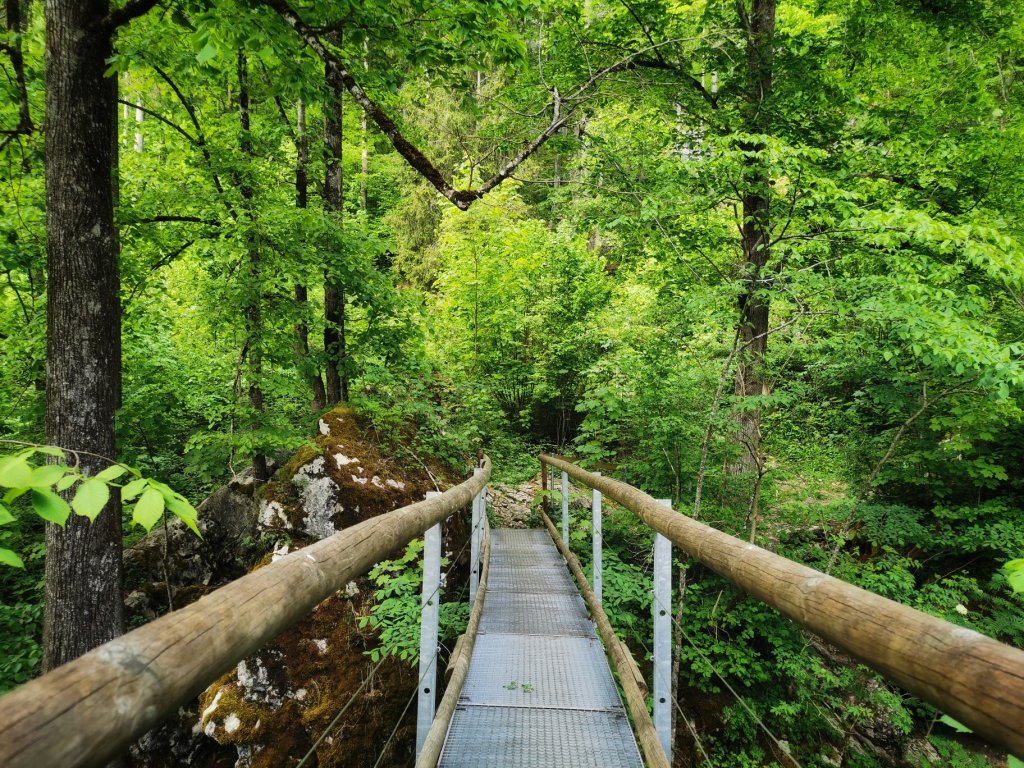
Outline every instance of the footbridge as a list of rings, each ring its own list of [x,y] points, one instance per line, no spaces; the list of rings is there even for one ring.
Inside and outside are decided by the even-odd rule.
[[[543,530],[488,529],[485,499],[492,466],[487,458],[469,479],[447,491],[344,530],[268,565],[0,697],[6,721],[0,745],[0,766],[104,766],[219,677],[351,581],[419,536],[425,536],[419,685],[414,697],[417,702],[417,768],[670,766],[671,688],[667,678],[672,600],[668,575],[673,545],[798,623],[1015,755],[1024,755],[1024,652],[865,591],[696,522],[636,488],[583,469],[560,457],[541,455],[542,478],[560,472],[561,531],[545,512]],[[601,509],[604,496],[627,509],[655,531],[653,678],[649,687],[628,649],[616,636],[601,606]],[[440,701],[436,610],[440,594],[441,522],[470,510],[470,619],[443,675],[448,684]],[[568,547],[570,483],[593,497],[593,585]],[[315,745],[298,765],[316,765]]]

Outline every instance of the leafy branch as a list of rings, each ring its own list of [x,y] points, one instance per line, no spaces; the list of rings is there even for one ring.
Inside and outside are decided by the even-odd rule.
[[[143,476],[138,470],[120,463],[113,463],[95,475],[85,475],[80,468],[78,452],[51,446],[32,445],[12,454],[0,456],[0,488],[6,489],[0,504],[0,527],[17,520],[9,507],[22,496],[29,496],[32,512],[47,522],[64,527],[72,512],[93,522],[111,500],[112,489],[118,488],[121,502],[133,502],[131,523],[143,526],[148,533],[167,510],[178,517],[197,535],[201,536],[197,523],[197,512],[187,499],[163,483]],[[12,550],[0,548],[0,564],[24,568],[23,560]],[[73,458],[73,465],[65,463],[69,453]],[[48,463],[38,463],[43,458]],[[128,482],[116,482],[123,478]]]

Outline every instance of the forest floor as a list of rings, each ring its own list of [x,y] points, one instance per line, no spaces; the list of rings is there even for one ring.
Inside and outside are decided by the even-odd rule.
[[[510,528],[531,528],[532,506],[533,500],[540,488],[539,478],[534,478],[516,485],[495,484],[491,486],[490,502],[493,513],[492,519],[495,527]]]

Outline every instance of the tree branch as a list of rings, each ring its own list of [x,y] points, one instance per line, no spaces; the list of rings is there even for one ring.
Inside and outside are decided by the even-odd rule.
[[[146,14],[157,4],[158,0],[130,0],[127,4],[121,8],[113,11],[103,20],[103,26],[111,33],[119,27],[124,25],[136,18]]]
[[[343,84],[352,96],[410,165],[456,207],[465,210],[475,201],[507,179],[522,163],[548,141],[575,113],[582,95],[599,80],[610,73],[630,68],[635,57],[655,49],[658,45],[628,55],[621,60],[595,73],[566,97],[561,97],[555,90],[554,97],[544,110],[550,109],[553,115],[551,123],[493,176],[476,189],[456,190],[424,153],[407,139],[396,124],[384,110],[367,95],[338,57],[327,48],[317,35],[292,8],[286,0],[261,0],[264,4],[277,12],[288,25],[292,27]]]
[[[123,99],[116,99],[120,104],[134,108],[150,116],[171,128],[184,137],[193,145],[200,146],[201,144],[198,138],[192,135],[172,121],[158,113],[139,104]]]
[[[233,220],[238,220],[238,213],[224,195],[224,188],[215,168],[211,154],[207,146],[206,138],[194,107],[168,73],[152,61],[148,61],[149,65],[172,90],[178,100],[186,111],[196,132],[193,142],[203,156],[210,174],[212,182],[216,190],[221,197]],[[182,131],[186,136],[190,135]]]
[[[25,72],[24,60],[21,43],[21,35],[17,34],[14,44],[0,43],[0,49],[8,55],[14,72],[15,83],[18,93],[18,123],[14,129],[0,131],[6,137],[0,143],[0,151],[18,136],[31,134],[35,129],[30,114]],[[8,31],[19,33],[23,32],[24,22],[18,2],[8,0],[6,11]]]
[[[216,227],[221,226],[221,222],[213,219],[204,219],[198,216],[186,215],[160,215],[121,222],[125,226],[156,223],[174,222],[193,223],[197,223]]]

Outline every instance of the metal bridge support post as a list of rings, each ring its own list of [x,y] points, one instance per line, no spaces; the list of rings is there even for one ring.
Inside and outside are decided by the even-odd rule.
[[[420,652],[416,752],[418,756],[426,739],[435,714],[437,667],[438,628],[439,618],[441,541],[442,537],[441,524],[438,523],[426,531],[424,538],[423,567],[423,581],[421,605]],[[428,492],[425,497],[430,498],[442,495],[438,492]]]
[[[592,494],[592,587],[599,604],[603,604],[603,575],[602,552],[603,542],[602,525],[603,521],[602,512],[602,493],[594,488]]]
[[[567,547],[569,546],[569,507],[568,503],[569,497],[569,486],[568,475],[564,470],[561,474],[561,501],[562,523],[562,537],[565,542]]]
[[[672,550],[671,541],[656,532],[654,546],[654,592],[653,615],[654,624],[653,695],[653,716],[654,724],[668,760],[672,762],[672,707],[671,662]],[[671,499],[659,499],[659,503],[671,508]]]
[[[472,517],[470,537],[471,551],[469,591],[469,605],[471,610],[474,604],[479,582],[480,568],[480,538],[479,534],[482,530],[482,509],[486,492],[482,490],[472,501]],[[479,475],[483,469],[474,469],[474,475]]]
[[[481,490],[479,496],[479,505],[480,523],[477,530],[477,548],[478,576],[482,571],[482,564],[481,559],[485,537],[485,531],[488,525],[487,512],[488,487],[486,485]]]
[[[556,487],[555,479],[556,475],[554,467],[549,467],[549,487],[551,495],[552,502],[550,503],[553,509],[553,494]]]

